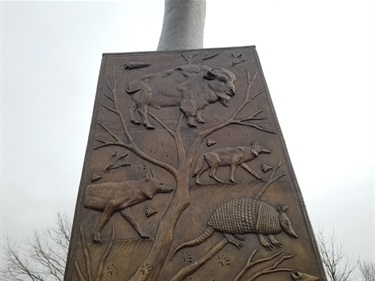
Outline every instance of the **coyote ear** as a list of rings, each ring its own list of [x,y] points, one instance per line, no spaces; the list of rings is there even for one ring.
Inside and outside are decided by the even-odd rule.
[[[279,213],[285,212],[288,208],[288,206],[287,205],[283,207],[284,206],[279,205],[278,204],[277,209]]]

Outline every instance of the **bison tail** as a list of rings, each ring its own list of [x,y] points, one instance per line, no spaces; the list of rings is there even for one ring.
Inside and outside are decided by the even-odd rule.
[[[205,241],[210,237],[212,236],[215,231],[212,227],[208,226],[201,235],[194,239],[184,243],[180,245],[175,249],[170,258],[170,260],[172,260],[176,253],[183,248],[188,247],[192,247],[198,245],[199,245]]]
[[[197,160],[195,169],[193,173],[193,176],[195,176],[203,169],[204,163],[204,156],[202,155],[200,156],[199,156],[198,160]]]

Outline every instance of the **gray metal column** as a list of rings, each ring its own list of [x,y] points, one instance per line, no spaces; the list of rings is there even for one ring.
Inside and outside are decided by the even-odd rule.
[[[203,48],[203,40],[206,5],[206,0],[165,0],[165,5],[163,25],[159,43],[157,50],[169,50],[192,49],[198,49]]]

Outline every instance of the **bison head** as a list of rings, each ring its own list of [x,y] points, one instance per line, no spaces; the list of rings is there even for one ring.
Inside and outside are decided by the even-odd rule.
[[[235,79],[235,75],[230,71],[224,68],[217,67],[207,71],[207,73],[203,77],[209,81],[209,86],[216,95],[217,99],[219,99],[224,106],[229,107],[229,101],[235,94],[235,84],[234,86]]]

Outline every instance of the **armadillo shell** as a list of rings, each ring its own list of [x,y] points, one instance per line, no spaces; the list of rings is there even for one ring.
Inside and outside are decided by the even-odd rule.
[[[239,198],[230,201],[218,207],[209,219],[207,224],[216,230],[221,232],[235,234],[255,233],[270,234],[278,233],[281,231],[277,211],[274,207],[261,201],[250,198]]]

